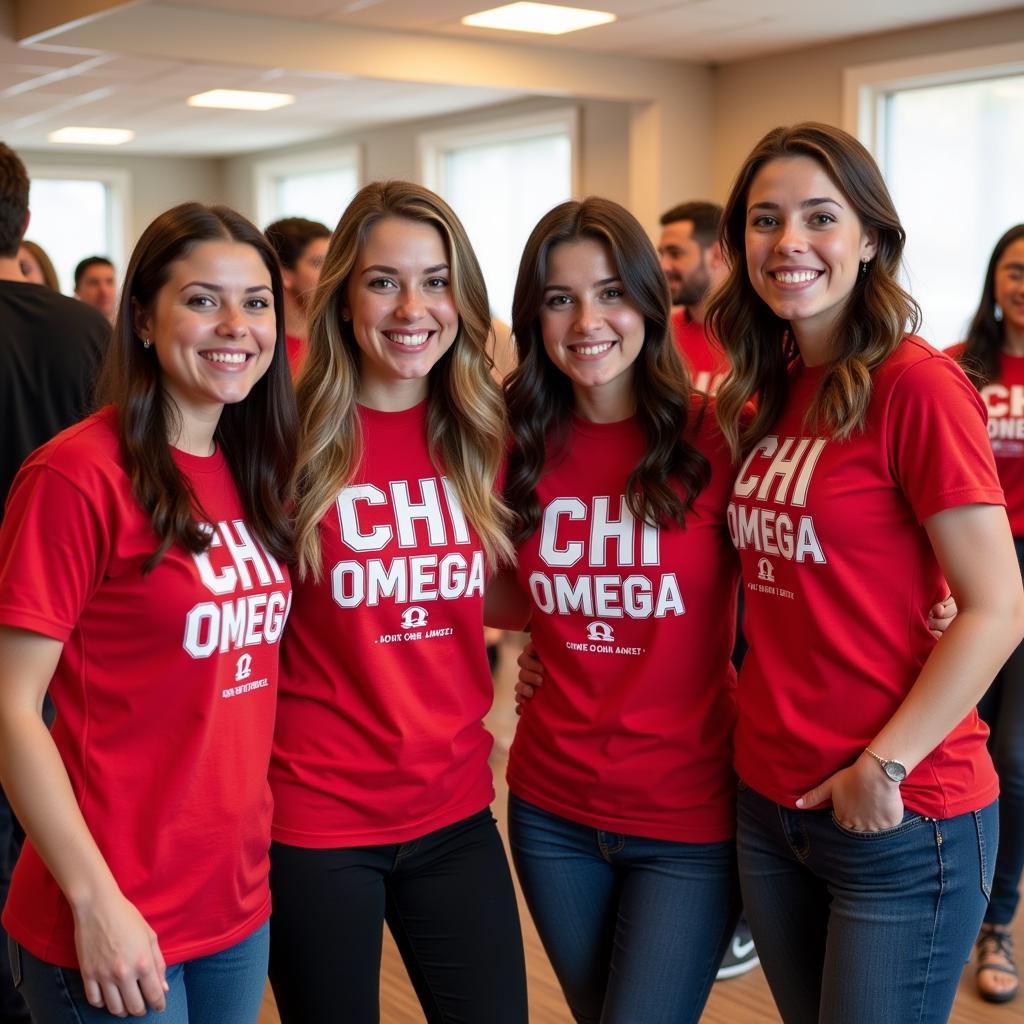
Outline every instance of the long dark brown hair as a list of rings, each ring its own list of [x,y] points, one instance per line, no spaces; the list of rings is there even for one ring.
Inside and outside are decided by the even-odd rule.
[[[683,523],[686,512],[709,478],[710,467],[705,457],[683,438],[691,408],[691,383],[670,335],[670,295],[655,249],[638,221],[618,203],[593,196],[585,200],[564,202],[545,215],[535,227],[524,248],[513,298],[512,327],[520,363],[504,385],[514,443],[509,458],[505,498],[516,517],[513,540],[518,544],[536,530],[541,513],[536,488],[549,458],[556,457],[567,438],[574,405],[571,381],[552,362],[545,350],[540,321],[551,251],[558,244],[590,239],[607,248],[627,296],[644,318],[644,341],[634,366],[633,382],[637,420],[647,442],[643,456],[627,480],[626,501],[635,518],[652,524]],[[674,485],[682,484],[683,497]]]
[[[960,357],[960,362],[974,384],[980,389],[997,377],[999,373],[999,356],[1005,341],[1003,323],[996,318],[995,279],[997,265],[1008,247],[1024,237],[1024,224],[1018,224],[1006,231],[996,243],[989,261],[979,304],[967,332],[966,345]]]
[[[788,391],[788,370],[798,353],[787,321],[777,317],[752,287],[745,258],[745,237],[749,189],[758,171],[771,160],[804,156],[817,162],[852,206],[863,228],[876,238],[876,255],[863,269],[838,318],[831,341],[832,358],[807,417],[841,440],[862,427],[872,390],[871,374],[894,350],[908,331],[915,331],[920,321],[920,308],[897,281],[906,237],[878,165],[859,140],[831,125],[809,122],[771,130],[759,141],[742,166],[725,207],[722,226],[722,249],[730,268],[728,278],[709,303],[708,324],[729,355],[732,371],[717,392],[716,409],[725,435],[735,456],[744,452],[770,429],[782,410]],[[744,410],[756,395],[756,414],[749,418]]]
[[[269,367],[244,401],[224,406],[215,434],[238,489],[248,526],[272,556],[285,561],[293,560],[293,532],[286,512],[288,483],[295,451],[297,415],[284,346],[282,281],[276,255],[257,228],[231,208],[193,203],[180,204],[157,217],[142,234],[128,264],[112,340],[99,385],[100,400],[115,406],[122,453],[136,499],[149,516],[160,545],[142,568],[149,573],[175,541],[194,553],[207,549],[211,539],[205,516],[189,484],[177,468],[168,443],[180,424],[180,414],[163,386],[161,369],[154,348],[146,348],[135,328],[137,311],[150,311],[168,278],[171,264],[186,257],[196,244],[206,241],[232,241],[252,245],[269,271],[277,317],[275,350]]]

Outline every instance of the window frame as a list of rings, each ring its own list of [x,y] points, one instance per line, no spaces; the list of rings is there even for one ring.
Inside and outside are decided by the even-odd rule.
[[[116,268],[118,280],[123,279],[128,257],[133,247],[133,237],[130,225],[133,195],[133,175],[129,169],[96,166],[85,164],[52,164],[28,160],[25,165],[31,182],[40,179],[47,180],[100,181],[107,191],[108,199],[106,216],[108,237],[110,241],[109,251],[95,253],[110,258]],[[30,221],[28,237],[32,237]]]
[[[454,149],[516,141],[546,135],[567,134],[570,146],[570,192],[572,199],[581,196],[580,112],[578,107],[570,106],[520,115],[492,118],[422,133],[417,136],[417,163],[419,178],[423,185],[442,196],[446,195],[444,175],[444,152]]]
[[[875,157],[880,167],[886,167],[886,102],[891,93],[901,90],[963,83],[1020,74],[1024,74],[1024,41],[967,49],[926,56],[853,66],[843,69],[842,126],[861,141]]]
[[[357,191],[365,182],[363,146],[353,143],[306,153],[290,154],[255,160],[251,170],[251,180],[257,225],[262,227],[290,214],[276,209],[276,183],[280,178],[333,170],[341,166],[354,167]]]

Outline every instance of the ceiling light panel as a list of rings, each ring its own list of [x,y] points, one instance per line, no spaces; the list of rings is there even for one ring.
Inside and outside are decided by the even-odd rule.
[[[531,2],[517,2],[463,17],[460,22],[467,26],[554,35],[560,35],[615,21],[617,16],[607,12]]]
[[[68,126],[52,132],[47,135],[48,141],[56,143],[90,145],[119,145],[130,141],[136,137],[133,130],[79,126]]]
[[[191,96],[187,101],[188,105],[196,107],[256,111],[267,111],[295,103],[295,96],[290,94],[241,90],[216,89]]]

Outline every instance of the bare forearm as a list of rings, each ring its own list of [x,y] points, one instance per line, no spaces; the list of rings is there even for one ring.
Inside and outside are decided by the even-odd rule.
[[[1020,618],[1012,603],[1008,609],[962,609],[926,662],[916,682],[898,710],[874,738],[871,749],[883,757],[899,759],[910,771],[933,750],[973,708],[1020,640]]]
[[[51,736],[37,713],[29,708],[0,708],[0,774],[5,792],[33,845],[76,912],[87,906],[99,896],[117,891],[117,885],[81,814],[65,768]]]

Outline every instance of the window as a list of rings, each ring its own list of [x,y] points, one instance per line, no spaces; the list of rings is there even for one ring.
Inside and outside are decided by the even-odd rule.
[[[995,241],[1011,226],[1024,221],[1024,192],[1020,187],[1020,170],[1024,163],[1024,45],[923,61],[921,67],[889,65],[859,70],[848,84],[847,107],[855,106],[857,131],[879,160],[908,237],[905,255],[909,288],[923,309],[922,334],[939,348],[961,341],[980,295],[985,269]]]
[[[510,322],[512,297],[519,260],[528,235],[543,213],[575,194],[577,119],[576,110],[560,110],[527,117],[492,122],[484,126],[429,134],[420,138],[421,171],[424,182],[447,200],[463,222],[483,270],[493,315]]]
[[[94,255],[106,256],[113,261],[118,278],[123,276],[128,249],[126,233],[126,215],[130,202],[130,173],[121,170],[57,167],[31,165],[27,167],[31,180],[29,202],[31,217],[26,237],[42,246],[53,262],[63,293],[74,294],[74,267],[83,258]]]
[[[332,229],[360,186],[359,153],[358,147],[350,146],[312,154],[283,157],[271,160],[258,161],[254,166],[254,189],[256,197],[258,223],[263,226],[281,218],[298,216],[321,222]]]

